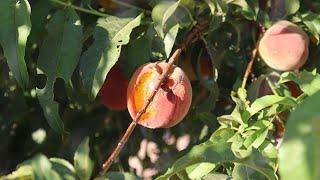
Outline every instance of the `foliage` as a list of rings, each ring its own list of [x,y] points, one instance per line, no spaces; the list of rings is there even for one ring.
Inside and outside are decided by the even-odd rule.
[[[173,179],[319,179],[320,134],[319,129],[320,76],[319,71],[320,43],[320,3],[316,1],[283,0],[278,2],[269,0],[171,0],[134,0],[0,0],[0,160],[0,179],[138,179],[142,178]],[[127,111],[115,112],[105,108],[101,105],[98,93],[109,71],[116,63],[120,64],[128,80],[137,68],[144,63],[168,59],[192,29],[199,22],[209,22],[204,31],[195,41],[190,42],[177,63],[193,79],[193,103],[184,121],[170,129],[154,130],[138,127],[119,156],[106,174],[99,174],[101,165],[131,121]],[[241,85],[252,51],[259,39],[261,29],[270,27],[273,23],[282,19],[286,19],[302,27],[310,37],[310,53],[307,63],[300,72],[281,72],[279,81],[271,82],[269,78],[275,71],[266,66],[258,56],[255,61],[252,74],[245,90]],[[260,97],[258,93],[262,80],[268,81],[274,93]],[[298,97],[292,97],[286,82],[295,82],[303,93]],[[213,71],[208,75],[203,77],[201,64],[204,59],[210,60]],[[178,140],[189,136],[187,144],[182,150],[178,148]],[[133,157],[140,163],[138,167],[129,162]],[[146,172],[155,172],[148,176]]]

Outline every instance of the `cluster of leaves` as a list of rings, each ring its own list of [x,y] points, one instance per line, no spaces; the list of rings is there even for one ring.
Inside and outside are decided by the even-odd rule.
[[[197,22],[208,20],[209,24],[199,41],[190,45],[183,57],[190,52],[192,59],[192,66],[198,66],[201,58],[204,54],[209,56],[215,69],[214,74],[208,79],[201,79],[201,75],[197,74],[200,80],[193,84],[195,100],[204,88],[208,92],[208,98],[199,102],[194,102],[187,117],[190,121],[185,126],[194,128],[193,131],[198,131],[198,118],[202,121],[201,128],[205,127],[207,132],[194,142],[195,146],[181,153],[181,157],[162,175],[157,179],[166,179],[176,177],[182,179],[279,179],[279,174],[282,179],[319,179],[317,168],[319,153],[319,118],[318,103],[320,99],[320,76],[314,68],[318,68],[320,25],[319,11],[320,3],[312,2],[304,4],[296,0],[285,0],[275,5],[269,0],[205,0],[201,1],[189,0],[167,1],[158,0],[123,3],[113,0],[104,0],[108,3],[118,7],[108,10],[109,6],[101,7],[97,1],[83,0],[66,1],[58,0],[0,0],[0,62],[3,66],[0,79],[1,95],[1,104],[8,104],[7,108],[1,108],[0,123],[1,127],[0,135],[14,134],[17,126],[28,129],[24,121],[33,122],[29,119],[36,119],[41,121],[45,118],[52,129],[66,138],[69,130],[74,135],[73,126],[78,123],[75,118],[89,118],[99,110],[99,103],[94,101],[109,71],[116,63],[120,63],[128,78],[142,64],[149,61],[166,60]],[[239,87],[251,49],[256,43],[260,26],[268,27],[277,19],[289,19],[304,28],[309,34],[313,43],[308,63],[305,68],[314,71],[303,71],[298,74],[290,72],[283,73],[279,82],[272,84],[276,94],[257,98],[245,90]],[[102,144],[109,136],[123,131],[123,127],[117,132],[112,131],[113,126],[125,126],[125,123],[101,125],[102,117],[89,123],[96,123],[92,137],[96,162],[90,158],[89,140],[85,138],[79,146],[74,157],[74,166],[66,160],[59,158],[48,158],[43,155],[38,155],[18,165],[16,171],[2,178],[7,179],[25,178],[30,179],[89,179],[97,174],[98,168],[105,154],[106,148],[110,151],[114,144]],[[273,133],[278,131],[275,120],[286,125],[285,135],[280,149],[275,146],[278,142]],[[293,80],[304,93],[297,98],[293,98],[283,83]],[[98,178],[105,179],[136,179],[128,173],[112,172]],[[257,62],[253,72],[261,77],[271,71],[262,62]],[[32,134],[32,139],[40,145],[44,140],[45,133],[40,130]],[[41,151],[42,145],[18,159],[25,159]],[[55,154],[55,145],[47,145],[47,155]],[[48,134],[52,141],[60,141],[55,133]],[[31,128],[46,127],[42,122]],[[180,128],[189,131],[184,133],[192,133],[192,128]],[[128,115],[122,115],[119,120],[128,119]],[[109,118],[118,116],[109,111]],[[290,114],[287,122],[281,117]],[[61,142],[67,144],[70,139]],[[116,141],[118,136],[111,138]]]

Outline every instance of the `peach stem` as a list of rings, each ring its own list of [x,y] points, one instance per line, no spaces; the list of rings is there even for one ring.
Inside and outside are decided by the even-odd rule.
[[[101,170],[100,175],[103,175],[109,168],[114,160],[118,155],[120,152],[135,128],[142,115],[146,110],[152,101],[154,97],[159,89],[161,85],[164,80],[168,75],[169,71],[174,63],[178,60],[182,52],[182,51],[186,50],[187,45],[195,39],[199,37],[199,35],[204,29],[207,26],[208,22],[204,21],[206,22],[200,22],[196,25],[194,27],[183,42],[182,43],[179,48],[177,48],[169,59],[168,62],[168,67],[159,77],[155,85],[155,89],[152,93],[148,98],[147,101],[141,111],[138,112],[136,116],[131,123],[113,151],[106,161],[104,162]]]

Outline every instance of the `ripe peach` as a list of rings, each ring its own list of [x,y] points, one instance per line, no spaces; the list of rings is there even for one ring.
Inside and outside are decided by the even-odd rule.
[[[266,95],[270,95],[274,94],[267,80],[265,79],[263,80],[262,81],[259,88],[258,97],[261,97]],[[272,75],[269,76],[269,80],[274,83],[277,83],[275,82],[279,81],[280,77],[277,75],[272,74]]]
[[[266,31],[260,41],[258,49],[259,53],[261,57],[269,67],[277,70],[284,71],[296,70],[303,66],[308,58],[309,52],[308,48],[309,44],[309,40],[308,36],[301,28],[294,24],[288,21],[279,21]]]
[[[111,11],[117,9],[115,8],[119,8],[117,7],[119,6],[110,0],[100,0],[99,3],[104,9]]]
[[[99,95],[101,98],[103,105],[112,110],[122,110],[126,109],[127,105],[127,90],[129,82],[125,77],[125,76],[121,70],[120,65],[116,63],[111,69],[107,75],[107,76],[103,85],[99,92]]]
[[[197,76],[194,70],[191,62],[192,58],[190,53],[188,53],[185,58],[186,59],[181,60],[180,66],[181,68],[185,73],[191,82],[193,82],[197,80]]]
[[[292,81],[287,81],[289,82],[285,82],[284,85],[286,85],[290,91],[292,96],[296,98],[300,96],[303,92],[302,91],[296,83]]]
[[[211,76],[212,76],[214,71],[213,68],[212,62],[210,58],[208,57],[204,57],[199,60],[200,72],[202,78],[207,79]]]
[[[299,87],[296,83],[292,81],[287,81],[289,82],[285,82],[284,85],[287,86],[287,87],[290,92],[292,96],[293,97],[297,98],[299,96],[303,93]],[[270,95],[274,94],[268,82],[264,79],[261,83],[259,88],[258,97],[261,97],[266,95]],[[274,82],[275,83],[280,80],[279,76],[275,75],[270,75],[272,76],[269,76],[270,81]]]
[[[172,65],[169,75],[164,81],[145,113],[143,114],[138,122],[141,125],[150,128],[168,128],[173,126],[180,122],[185,116],[190,108],[192,97],[192,88],[189,80],[185,73],[178,66]],[[134,119],[139,111],[141,111],[151,93],[155,90],[155,84],[163,71],[168,68],[168,63],[160,62],[156,62],[154,63],[147,63],[138,68],[131,79],[129,83],[127,94],[127,102],[128,110],[132,118]]]

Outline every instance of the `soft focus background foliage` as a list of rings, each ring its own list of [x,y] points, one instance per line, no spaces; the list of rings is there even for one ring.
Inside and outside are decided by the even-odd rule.
[[[127,111],[112,111],[102,105],[97,95],[108,72],[116,62],[120,64],[128,80],[140,64],[161,60],[166,60],[195,24],[199,21],[208,21],[209,25],[199,40],[190,44],[178,63],[186,72],[192,81],[193,93],[193,103],[186,118],[174,128],[153,130],[138,126],[107,174],[99,178],[106,179],[155,179],[180,179],[320,179],[320,110],[320,77],[318,73],[320,66],[320,2],[315,0],[183,0],[175,1],[147,0],[0,0],[0,178],[7,179],[92,179],[97,177],[102,163],[115,146],[129,124],[131,119]],[[262,26],[267,28],[279,19],[286,19],[302,27],[308,34],[311,40],[309,59],[299,74],[288,72],[281,74],[280,81],[273,84],[279,94],[258,98],[259,82],[275,71],[267,67],[259,57],[255,60],[253,68],[253,76],[249,78],[247,90],[240,88],[242,79]],[[294,81],[304,93],[297,98],[292,97],[287,87],[282,84],[288,81]],[[201,61],[210,61],[204,66],[213,67],[205,77],[201,71]],[[287,129],[283,133],[283,125]]]

